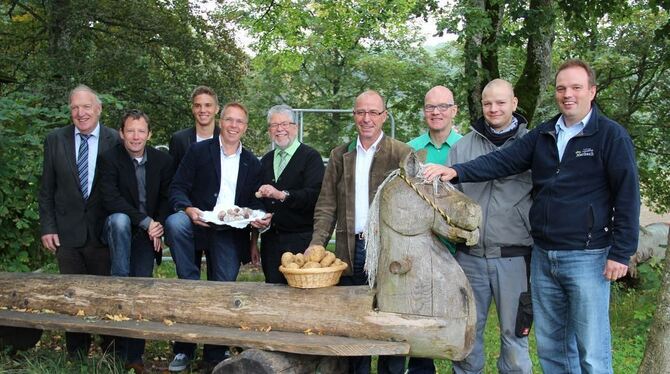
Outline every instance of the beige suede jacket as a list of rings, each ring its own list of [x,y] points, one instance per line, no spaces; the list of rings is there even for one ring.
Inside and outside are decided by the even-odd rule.
[[[330,156],[314,214],[314,231],[310,245],[326,245],[336,227],[336,256],[349,265],[343,275],[352,275],[355,241],[354,223],[355,215],[355,183],[356,139],[351,143],[340,145],[331,151]],[[372,163],[369,176],[369,202],[371,203],[378,187],[390,172],[398,168],[401,161],[411,150],[406,144],[384,135],[379,144]]]

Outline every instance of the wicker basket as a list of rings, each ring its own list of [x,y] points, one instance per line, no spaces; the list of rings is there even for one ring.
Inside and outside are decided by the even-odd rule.
[[[279,269],[283,274],[287,280],[289,286],[300,288],[318,288],[332,286],[337,284],[343,271],[347,268],[347,263],[343,263],[339,266],[333,266],[325,268],[299,269],[290,269],[280,266]]]

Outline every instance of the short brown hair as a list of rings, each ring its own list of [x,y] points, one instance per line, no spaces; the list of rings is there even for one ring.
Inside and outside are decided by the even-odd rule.
[[[231,107],[235,107],[243,111],[248,121],[249,116],[247,108],[241,103],[240,102],[232,101],[234,102],[229,102],[225,104],[220,113],[221,117],[222,118],[223,118],[223,114],[226,110],[226,109]]]
[[[207,86],[198,86],[192,91],[191,98],[191,102],[193,103],[196,97],[202,94],[206,94],[214,98],[214,99],[216,106],[219,106],[218,96],[217,95],[213,89]]]
[[[125,122],[130,118],[135,120],[144,119],[147,124],[147,128],[150,133],[151,127],[149,118],[147,114],[140,110],[136,109],[131,109],[126,111],[122,117],[120,123],[119,129],[122,131],[124,130]]]
[[[556,71],[555,80],[557,76],[562,70],[575,67],[584,69],[587,73],[588,77],[588,83],[590,87],[596,86],[596,74],[594,70],[585,62],[579,59],[569,59],[559,66],[558,70]]]

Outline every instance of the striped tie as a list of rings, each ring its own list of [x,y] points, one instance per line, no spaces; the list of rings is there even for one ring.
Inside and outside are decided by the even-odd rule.
[[[287,164],[288,160],[288,154],[286,151],[282,150],[279,152],[280,162],[279,160],[278,171],[278,175],[279,177],[282,173]]]
[[[81,139],[79,148],[78,152],[77,165],[78,173],[80,184],[80,188],[84,199],[88,199],[89,194],[88,189],[88,151],[89,149],[88,144],[88,140],[91,135],[79,133]]]

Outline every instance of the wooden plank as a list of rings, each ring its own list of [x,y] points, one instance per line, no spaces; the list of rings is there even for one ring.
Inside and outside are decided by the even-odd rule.
[[[156,340],[175,340],[190,342],[238,346],[272,351],[329,356],[405,355],[409,353],[409,344],[402,342],[379,341],[375,340],[289,332],[273,331],[266,332],[240,329],[179,323],[170,326],[160,322],[130,320],[126,321],[117,321],[93,319],[56,313],[36,313],[7,310],[0,310],[0,325],[35,328],[49,330],[63,330],[71,332],[84,332]]]

